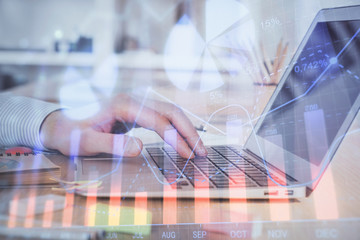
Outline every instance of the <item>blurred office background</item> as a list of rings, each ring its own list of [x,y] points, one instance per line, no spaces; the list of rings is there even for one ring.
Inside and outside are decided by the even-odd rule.
[[[29,95],[56,102],[61,94],[61,87],[74,83],[73,91],[91,88],[104,95],[109,95],[138,86],[163,86],[176,87],[183,91],[195,89],[202,91],[210,91],[227,85],[226,81],[220,82],[214,77],[208,88],[200,87],[195,84],[178,84],[169,69],[204,73],[208,70],[214,73],[212,64],[216,63],[217,75],[228,75],[239,82],[253,81],[245,76],[249,69],[248,62],[240,55],[242,50],[258,48],[258,44],[264,44],[269,58],[275,57],[279,40],[289,44],[286,62],[290,59],[317,12],[322,8],[353,5],[359,1],[351,0],[292,0],[222,0],[85,0],[0,0],[0,89],[4,90],[23,84],[32,84],[34,90]],[[181,39],[169,45],[169,40],[177,38],[178,34],[191,32],[190,26],[197,31],[193,35],[202,40],[202,47],[207,47],[211,39],[207,39],[210,32],[221,33],[221,27],[228,34],[211,49],[210,57],[215,59],[200,67],[185,63],[180,55],[183,47],[189,50],[192,46],[182,46]],[[164,57],[175,52],[176,61],[163,62]],[[198,46],[194,39],[193,51],[197,51]],[[193,56],[206,57],[203,52]],[[29,94],[24,92],[18,87],[19,94]],[[175,28],[184,25],[189,26],[185,30],[181,27]],[[232,51],[239,48],[241,51]],[[214,2],[210,7],[209,2]],[[205,77],[211,79],[210,75]]]

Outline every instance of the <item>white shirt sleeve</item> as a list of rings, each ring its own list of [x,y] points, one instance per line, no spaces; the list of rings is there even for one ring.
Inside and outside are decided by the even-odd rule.
[[[0,146],[10,147],[11,146],[27,146],[39,150],[47,150],[42,144],[40,140],[40,129],[43,122],[48,115],[52,112],[63,108],[59,105],[21,96],[16,96],[9,93],[0,93]]]

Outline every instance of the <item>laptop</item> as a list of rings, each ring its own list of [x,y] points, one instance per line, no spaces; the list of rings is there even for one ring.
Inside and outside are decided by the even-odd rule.
[[[149,145],[145,145],[140,156],[135,158],[119,158],[107,155],[92,157],[79,157],[75,159],[77,168],[75,174],[76,180],[97,181],[101,187],[88,189],[78,193],[89,196],[107,197],[111,196],[134,197],[145,193],[147,197],[161,198],[167,194],[181,198],[207,197],[212,198],[280,199],[301,198],[308,196],[315,188],[334,155],[342,140],[348,134],[356,134],[358,130],[348,131],[359,110],[360,104],[360,6],[345,7],[320,10],[316,16],[284,73],[277,87],[251,133],[244,146],[223,145],[207,147],[209,153],[207,157],[188,159],[181,158],[172,148],[161,143]]]

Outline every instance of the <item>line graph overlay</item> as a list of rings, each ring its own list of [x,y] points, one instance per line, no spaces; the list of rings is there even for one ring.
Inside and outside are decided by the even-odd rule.
[[[256,120],[281,108],[301,98],[306,96],[314,87],[324,75],[328,70],[330,67],[336,63],[336,61],[330,61],[330,63],[322,72],[313,83],[305,92],[305,93],[281,105],[266,113],[261,115],[255,119],[251,120],[249,114],[248,117],[250,121],[246,124],[245,122],[242,126],[246,125],[250,122],[252,127],[252,130],[254,130],[252,123],[252,121]],[[360,27],[356,32],[343,48],[337,55],[334,59],[338,59],[345,50],[359,33],[360,31]],[[264,165],[266,167],[268,175],[274,183],[278,184],[276,185],[287,187],[287,186],[279,184],[274,180],[272,178],[270,174],[265,160],[264,159],[258,140],[256,136],[257,135],[255,135],[258,147],[259,148]],[[212,118],[217,112],[234,105],[230,105],[216,111],[212,114],[210,116],[206,124],[210,124],[209,123]],[[324,163],[323,166],[319,174],[316,179],[312,180],[313,183],[320,176],[324,169]],[[327,156],[327,161],[325,161],[326,164],[329,160],[329,156]],[[346,134],[339,139],[335,140],[338,141],[343,138]],[[300,186],[304,186],[308,184],[300,184]],[[182,172],[182,174],[184,170],[186,166],[186,164]],[[247,113],[248,114],[247,110],[245,109],[244,109]],[[240,105],[236,105],[241,107],[243,107]]]

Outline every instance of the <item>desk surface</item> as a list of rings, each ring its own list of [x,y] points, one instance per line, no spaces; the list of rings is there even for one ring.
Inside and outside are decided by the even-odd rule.
[[[243,239],[248,237],[264,239],[281,238],[297,239],[324,238],[354,239],[359,236],[360,216],[359,202],[360,198],[359,176],[360,168],[359,153],[360,134],[354,134],[345,138],[315,191],[308,198],[293,200],[253,200],[179,199],[173,198],[165,199],[129,198],[130,199],[84,197],[60,191],[55,191],[50,188],[12,188],[0,190],[0,197],[2,204],[0,205],[1,225],[9,227],[23,227],[27,228],[36,227],[46,228],[51,227],[64,227],[123,226],[129,234],[109,233],[108,239],[136,238],[165,239],[174,236],[184,239],[199,238]],[[196,104],[186,101],[195,93],[178,91],[172,87],[166,86],[156,88],[156,92],[188,109],[190,113],[195,113],[201,118],[209,117],[210,113],[219,108],[228,104],[238,103],[244,106],[254,116],[259,115],[275,87],[257,87],[250,84],[237,83],[233,86],[225,86],[219,90],[208,93],[197,94]],[[244,110],[228,109],[215,117],[212,122],[221,129],[221,122],[229,116],[238,116],[245,119]],[[63,157],[55,162],[63,168],[63,178],[71,179],[74,166],[67,158]],[[350,129],[359,128],[359,115]],[[195,125],[203,124],[200,120],[189,115]],[[216,134],[216,130],[210,128],[209,133]],[[151,236],[145,234],[150,228]]]

